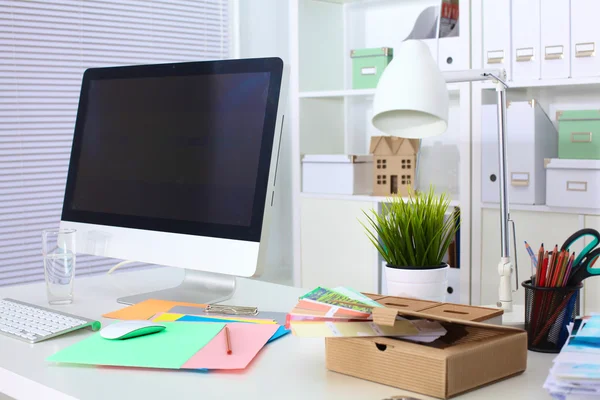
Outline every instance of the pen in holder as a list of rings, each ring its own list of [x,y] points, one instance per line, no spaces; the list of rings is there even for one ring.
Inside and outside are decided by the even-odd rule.
[[[525,328],[528,334],[528,349],[533,351],[549,353],[558,353],[568,338],[567,327],[579,313],[579,306],[578,297],[582,284],[560,287],[543,287],[533,286],[531,279],[522,283],[525,290]]]

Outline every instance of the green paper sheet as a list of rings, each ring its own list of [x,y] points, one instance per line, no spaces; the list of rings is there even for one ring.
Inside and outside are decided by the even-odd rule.
[[[47,359],[49,361],[66,363],[137,367],[178,369],[197,352],[212,340],[226,325],[222,323],[197,323],[163,322],[167,329],[157,333],[125,340],[110,340],[102,338],[98,333],[56,353]]]

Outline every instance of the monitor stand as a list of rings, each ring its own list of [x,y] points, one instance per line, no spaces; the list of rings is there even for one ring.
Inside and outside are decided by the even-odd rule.
[[[205,304],[211,304],[220,302],[231,298],[236,288],[236,278],[233,276],[185,269],[185,275],[182,283],[178,286],[167,289],[124,297],[117,299],[119,303],[132,305],[150,299],[168,300],[172,301]]]

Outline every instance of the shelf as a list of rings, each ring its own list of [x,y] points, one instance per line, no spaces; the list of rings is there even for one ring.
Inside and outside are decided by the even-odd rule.
[[[309,99],[332,98],[359,97],[367,97],[374,96],[375,92],[375,89],[348,89],[346,90],[340,90],[318,91],[310,91],[300,92],[299,97]],[[460,84],[454,83],[448,85],[448,92],[456,92],[460,90]]]
[[[545,205],[534,205],[514,204],[510,204],[509,208],[511,212],[512,211],[526,211],[537,212],[558,213],[567,214],[590,215],[600,215],[600,209],[575,208],[573,207],[552,207]],[[499,204],[493,203],[481,203],[481,207],[484,209],[499,209]]]
[[[357,201],[366,201],[373,202],[382,203],[386,202],[389,198],[384,196],[360,195],[334,194],[306,193],[302,192],[300,195],[303,198],[308,198],[323,199],[334,200]],[[459,206],[459,202],[453,200],[450,202],[450,206]]]

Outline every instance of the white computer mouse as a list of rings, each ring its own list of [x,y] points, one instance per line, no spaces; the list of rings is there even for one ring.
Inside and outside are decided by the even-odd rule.
[[[100,332],[101,337],[106,339],[117,340],[129,339],[132,338],[156,333],[166,329],[166,326],[149,321],[139,320],[137,321],[126,321],[120,322],[104,327]]]

